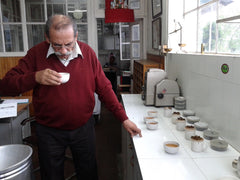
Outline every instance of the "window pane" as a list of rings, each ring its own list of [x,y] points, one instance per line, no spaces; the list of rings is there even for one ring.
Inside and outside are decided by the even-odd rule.
[[[122,42],[130,42],[130,30],[129,26],[121,26],[121,30]]]
[[[86,22],[87,22],[87,0],[80,0],[82,1],[76,0],[69,0],[68,3],[68,14],[75,19],[77,23]]]
[[[27,23],[28,22],[45,22],[44,13],[44,4],[43,0],[25,0],[26,14]]]
[[[122,60],[126,59],[130,59],[130,44],[122,44]]]
[[[105,9],[105,0],[99,0],[99,9]]]
[[[208,52],[216,52],[216,12],[216,3],[215,3],[208,6],[201,9],[200,8],[199,17],[199,24],[198,39],[199,39],[198,43],[198,47],[197,48],[199,52],[201,48],[201,43],[204,43],[205,45],[205,51]]]
[[[19,51],[17,52],[23,51],[23,43],[22,30],[22,26],[20,25],[3,25],[4,30],[5,46],[6,52],[14,52]]]
[[[202,5],[211,1],[213,0],[199,0],[199,5]],[[227,0],[225,0],[225,1],[226,1]],[[230,0],[228,0],[228,1],[229,1]]]
[[[197,8],[197,1],[199,0],[185,0],[185,4],[184,2],[185,8],[185,12],[187,12],[196,8]]]
[[[197,48],[196,49],[197,35],[197,12],[195,11],[191,13],[190,13],[185,16],[185,20],[183,26],[183,37],[182,41],[184,45],[186,42],[186,47],[182,48],[185,49],[189,52],[196,52]],[[178,43],[181,41],[179,40],[177,43]]]
[[[27,25],[28,42],[29,48],[30,48],[39,43],[45,40],[44,33],[44,25]]]
[[[6,22],[21,22],[20,0],[2,0],[1,3],[2,18],[3,20],[1,21]]]
[[[218,52],[223,53],[227,53],[240,54],[240,40],[239,42],[240,36],[240,24],[228,23],[221,23],[219,24],[218,25]]]
[[[54,14],[64,14],[65,16],[66,12],[66,6],[65,2],[66,2],[65,0],[61,0],[55,1],[53,0],[49,1],[51,0],[47,0],[47,15],[48,17]]]
[[[240,13],[240,1],[238,0],[220,0],[219,3],[219,19],[226,18],[233,16],[239,15]]]
[[[78,40],[82,41],[83,42],[88,43],[88,35],[87,31],[88,33],[87,29],[87,25],[79,25],[77,26],[78,28]]]
[[[0,47],[0,52],[3,52],[3,44],[2,33],[0,33],[0,44],[1,42]],[[2,28],[0,26],[0,32],[2,32]]]
[[[130,9],[140,9],[140,0],[129,0],[129,4],[128,5]],[[127,2],[126,0],[125,2]],[[126,6],[126,5],[125,4],[125,6]]]

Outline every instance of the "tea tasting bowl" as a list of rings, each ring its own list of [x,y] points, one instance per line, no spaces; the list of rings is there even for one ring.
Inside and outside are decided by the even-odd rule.
[[[208,128],[208,123],[204,122],[198,122],[194,123],[194,125],[196,129],[196,130],[201,131],[207,130]]]
[[[183,112],[183,116],[187,117],[188,116],[195,116],[195,112],[191,110],[184,110]]]
[[[203,137],[208,140],[217,139],[218,139],[219,135],[219,132],[218,132],[214,130],[204,130],[203,133]]]
[[[144,118],[144,123],[145,123],[150,120],[155,120],[155,117],[147,116],[145,117]]]
[[[69,81],[70,77],[70,73],[64,72],[60,72],[58,73],[62,76],[61,79],[61,83],[65,83]]]
[[[154,120],[150,120],[146,121],[146,123],[147,129],[151,130],[155,130],[158,129],[158,121]]]
[[[148,116],[153,117],[157,117],[158,115],[158,111],[154,110],[151,110],[147,112]]]
[[[193,124],[200,121],[200,118],[197,116],[187,116],[186,119],[187,117],[187,122],[191,124]]]
[[[169,153],[170,154],[176,154],[179,150],[179,146],[180,146],[178,142],[174,141],[168,141],[164,142],[164,148],[165,152]]]

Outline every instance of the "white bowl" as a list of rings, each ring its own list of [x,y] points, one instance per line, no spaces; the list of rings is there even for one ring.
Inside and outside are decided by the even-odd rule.
[[[155,117],[147,116],[145,117],[144,118],[144,123],[145,123],[150,120],[155,120]]]
[[[60,72],[58,73],[62,76],[61,79],[61,83],[65,83],[69,81],[70,75],[70,73],[64,72]]]
[[[146,120],[146,125],[148,129],[153,130],[157,129],[158,127],[158,121],[154,120],[148,120],[147,122]]]
[[[158,111],[154,110],[151,110],[147,112],[148,114],[148,116],[155,117],[159,116],[158,115]]]
[[[176,154],[178,152],[179,148],[179,146],[180,146],[178,142],[174,141],[168,141],[164,142],[164,149],[167,153],[172,154]]]

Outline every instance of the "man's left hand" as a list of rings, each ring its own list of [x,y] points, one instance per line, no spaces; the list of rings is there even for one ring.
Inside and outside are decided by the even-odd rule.
[[[124,121],[123,124],[124,128],[130,133],[131,137],[135,136],[135,135],[139,134],[140,138],[141,136],[142,138],[141,129],[138,128],[135,123],[134,123],[128,119]]]

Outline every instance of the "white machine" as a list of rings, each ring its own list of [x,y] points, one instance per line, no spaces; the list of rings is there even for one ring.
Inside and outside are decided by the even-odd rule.
[[[142,99],[144,100],[144,104],[146,105],[165,106],[173,106],[174,104],[174,97],[179,96],[180,92],[179,87],[176,81],[172,80],[166,79],[166,73],[164,70],[160,69],[150,68],[146,73],[145,77],[145,81],[143,89]]]

